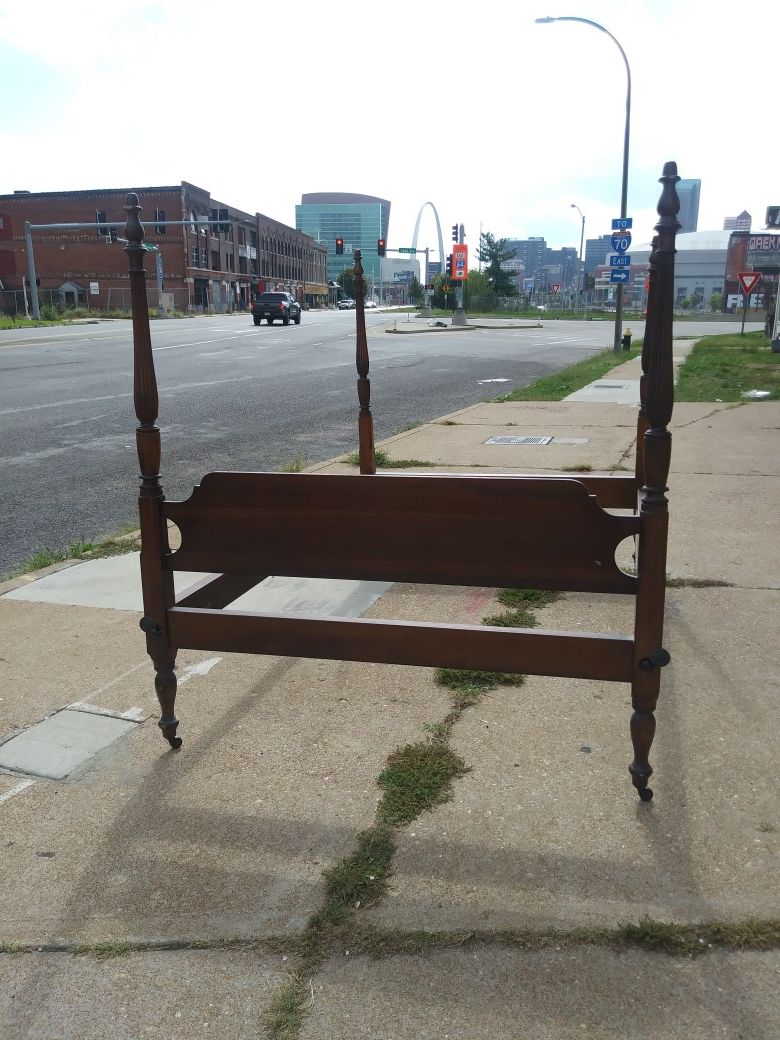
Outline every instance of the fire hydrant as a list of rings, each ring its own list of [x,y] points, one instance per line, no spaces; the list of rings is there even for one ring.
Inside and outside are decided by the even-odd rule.
[[[624,333],[621,342],[623,351],[630,351],[631,347],[632,332],[631,332],[630,328],[627,328]]]

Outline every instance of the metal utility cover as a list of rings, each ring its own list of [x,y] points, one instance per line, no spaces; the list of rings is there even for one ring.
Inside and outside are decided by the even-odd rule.
[[[0,767],[20,773],[61,781],[120,737],[125,735],[138,723],[126,719],[74,710],[63,709],[0,745]]]
[[[553,440],[552,436],[495,436],[490,438],[484,443],[489,444],[516,445],[544,445],[548,444]]]

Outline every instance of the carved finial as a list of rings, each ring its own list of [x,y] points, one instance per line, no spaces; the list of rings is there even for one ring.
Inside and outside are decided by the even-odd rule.
[[[663,249],[667,245],[666,239],[670,233],[674,236],[681,226],[677,220],[680,207],[679,198],[676,191],[676,184],[682,179],[678,176],[676,162],[670,161],[664,164],[663,173],[659,181],[663,186],[657,209],[660,219],[655,228],[661,237],[660,242],[660,248]]]
[[[144,228],[140,221],[139,214],[142,210],[136,193],[131,192],[126,195],[126,201],[123,209],[128,213],[125,230],[125,236],[128,240],[128,244],[141,244],[144,238]]]

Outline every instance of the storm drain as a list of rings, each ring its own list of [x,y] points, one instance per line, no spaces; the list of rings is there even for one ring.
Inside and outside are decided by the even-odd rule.
[[[547,445],[553,440],[553,436],[495,436],[488,439],[484,444],[523,445]]]
[[[127,735],[139,722],[126,718],[65,708],[59,711],[0,745],[0,767],[11,771],[53,780],[62,780],[122,736]]]

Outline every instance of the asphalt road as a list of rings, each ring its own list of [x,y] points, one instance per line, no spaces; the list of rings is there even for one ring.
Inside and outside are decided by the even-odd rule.
[[[276,469],[300,455],[308,465],[357,448],[357,413],[354,312],[306,312],[300,326],[254,326],[246,314],[152,322],[152,339],[159,387],[163,486],[168,499],[185,498],[207,470]],[[115,321],[76,326],[0,331],[0,419],[2,495],[0,506],[0,577],[42,548],[59,549],[79,540],[94,541],[135,520],[138,479],[132,387],[132,351],[130,322]],[[406,315],[368,312],[371,400],[377,439],[525,384],[613,344],[612,323],[548,321],[538,329],[468,329],[464,331],[393,335],[384,330],[408,323]],[[635,336],[642,334],[642,323],[631,323]],[[687,335],[702,331],[686,325]]]

